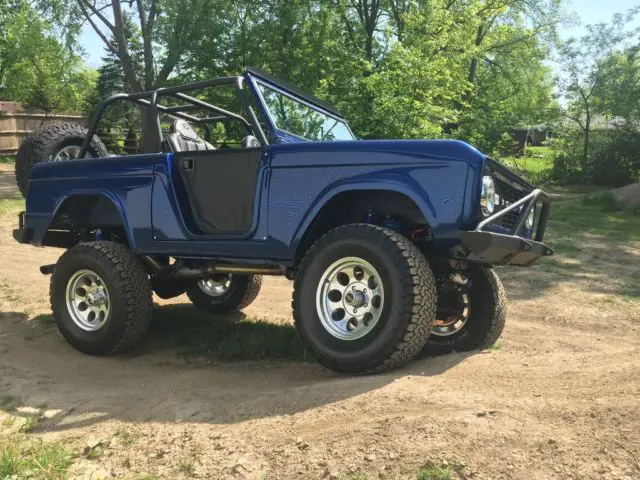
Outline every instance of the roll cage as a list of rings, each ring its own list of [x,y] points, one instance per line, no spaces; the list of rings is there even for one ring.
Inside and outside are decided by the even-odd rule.
[[[275,130],[264,103],[256,88],[256,80],[275,85],[334,117],[343,120],[342,116],[329,104],[267,73],[252,67],[247,67],[243,75],[215,78],[182,85],[160,88],[155,90],[128,94],[124,93],[116,94],[107,98],[100,103],[89,124],[88,132],[77,158],[85,157],[90,140],[96,133],[101,119],[106,109],[116,101],[128,101],[148,109],[148,114],[143,116],[143,146],[142,153],[155,153],[162,150],[164,137],[159,114],[165,114],[177,119],[181,119],[200,126],[215,122],[238,122],[243,126],[248,134],[253,134],[262,146],[269,145],[269,139],[260,122],[259,115],[263,116],[267,127]],[[226,86],[235,87],[235,92],[245,116],[240,115],[186,93],[211,87]],[[180,100],[181,105],[167,105],[160,102],[166,99]],[[191,113],[196,110],[209,112],[208,116],[197,116]],[[253,97],[254,104],[263,111],[257,112],[251,101]],[[277,132],[273,132],[277,137]]]

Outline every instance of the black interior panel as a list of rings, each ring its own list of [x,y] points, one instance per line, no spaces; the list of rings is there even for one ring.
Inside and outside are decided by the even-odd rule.
[[[191,152],[182,152],[174,154],[174,168],[179,174],[191,211],[191,217],[201,233],[210,235],[225,234],[243,234],[248,233],[253,222],[255,198],[257,191],[258,174],[262,155],[262,149],[248,149],[226,150]]]

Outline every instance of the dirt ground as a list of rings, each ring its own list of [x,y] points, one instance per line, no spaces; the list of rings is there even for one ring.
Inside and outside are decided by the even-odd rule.
[[[11,237],[15,216],[0,216],[0,394],[18,397],[22,405],[45,410],[45,417],[30,435],[63,443],[80,453],[87,443],[101,445],[96,459],[79,456],[70,472],[71,478],[124,478],[279,479],[413,478],[427,461],[454,468],[453,479],[640,479],[640,298],[623,293],[640,268],[640,240],[622,244],[596,238],[579,268],[560,273],[541,267],[501,271],[510,299],[507,325],[500,349],[419,359],[403,369],[382,375],[358,377],[338,376],[313,363],[183,361],[172,349],[157,348],[150,339],[128,355],[100,359],[80,354],[65,343],[52,326],[43,325],[38,316],[48,312],[48,278],[39,274],[38,266],[56,261],[60,251],[17,245]],[[258,301],[246,310],[247,316],[290,325],[290,281],[268,278]],[[186,304],[186,296],[175,301]]]
[[[14,165],[8,164],[0,164],[0,199],[15,198],[13,197],[19,196],[19,192],[16,187]]]

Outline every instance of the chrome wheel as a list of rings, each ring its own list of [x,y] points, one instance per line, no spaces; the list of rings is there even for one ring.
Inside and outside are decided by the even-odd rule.
[[[210,296],[215,297],[219,297],[225,295],[229,290],[231,286],[232,279],[232,275],[217,275],[217,276],[210,278],[200,280],[198,283],[199,288],[205,293]]]
[[[69,313],[72,319],[77,326],[86,331],[96,331],[104,326],[108,318],[110,306],[109,299],[109,294],[102,278],[93,271],[84,269],[76,272],[68,281],[66,291],[66,305]]]
[[[324,328],[333,336],[342,340],[356,340],[368,334],[373,329],[380,319],[384,304],[384,291],[380,276],[375,268],[365,260],[355,257],[348,257],[337,261],[327,268],[321,278],[317,290],[316,303],[317,313]]]
[[[466,291],[461,291],[457,289],[451,289],[440,296],[436,315],[436,321],[431,331],[432,335],[444,337],[456,334],[465,326],[469,318],[471,309],[469,293]]]
[[[74,145],[70,145],[63,148],[54,155],[51,155],[50,160],[54,162],[72,160],[78,159],[81,148],[82,147]],[[83,158],[94,158],[88,151]]]

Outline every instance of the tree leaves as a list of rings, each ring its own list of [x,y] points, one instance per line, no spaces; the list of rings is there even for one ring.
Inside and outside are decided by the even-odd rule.
[[[97,76],[96,72],[86,68],[80,57],[67,48],[59,39],[53,26],[42,18],[28,2],[15,1],[8,9],[0,9],[0,94],[2,98],[23,102],[27,107],[48,111],[64,111],[77,112],[85,110],[88,94],[94,87]]]

